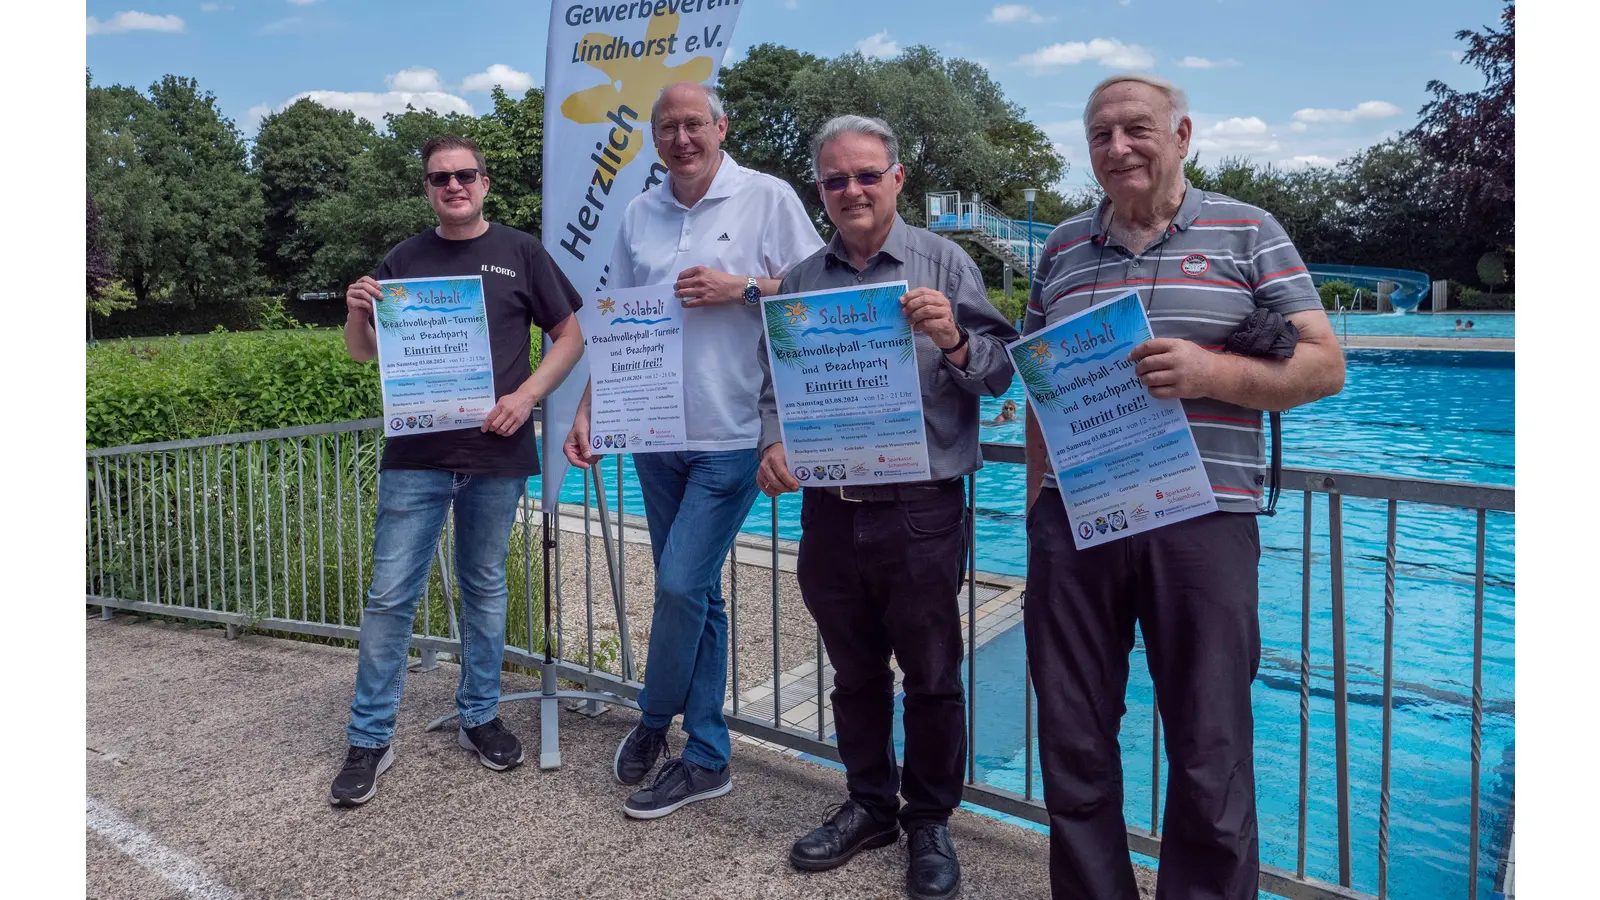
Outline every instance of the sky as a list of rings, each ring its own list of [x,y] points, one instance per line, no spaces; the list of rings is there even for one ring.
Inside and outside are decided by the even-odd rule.
[[[1333,163],[1415,124],[1431,78],[1465,91],[1482,87],[1481,73],[1461,63],[1456,31],[1496,24],[1503,4],[1495,0],[1037,0],[1028,4],[934,0],[744,0],[725,64],[736,61],[753,45],[769,41],[828,57],[854,50],[885,57],[918,43],[984,64],[1011,100],[1047,133],[1070,165],[1062,189],[1091,183],[1080,120],[1087,91],[1107,74],[1134,68],[1167,77],[1187,89],[1195,128],[1192,144],[1204,165],[1235,154],[1288,167]],[[497,82],[515,94],[542,83],[550,3],[486,0],[423,3],[406,0],[123,0],[87,3],[87,61],[95,83],[146,87],[167,73],[194,77],[250,138],[262,116],[305,95],[373,119],[411,104],[444,112],[484,112]]]

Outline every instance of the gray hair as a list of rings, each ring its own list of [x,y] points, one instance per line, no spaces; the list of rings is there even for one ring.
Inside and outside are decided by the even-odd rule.
[[[817,133],[811,143],[811,158],[815,177],[820,178],[820,154],[824,145],[847,134],[861,134],[879,139],[884,145],[891,167],[899,162],[899,146],[897,137],[885,121],[878,118],[855,115],[842,115],[829,120]]]
[[[709,113],[711,114],[713,123],[726,117],[725,107],[722,99],[715,90],[706,85],[694,82],[686,82],[694,85],[704,91]],[[653,126],[657,119],[657,113],[667,91],[676,86],[677,83],[663,87],[659,92],[651,107],[650,120]]]
[[[1124,73],[1111,76],[1103,80],[1093,88],[1085,105],[1083,120],[1086,130],[1097,97],[1103,90],[1118,83],[1133,82],[1144,84],[1155,88],[1163,93],[1168,100],[1171,110],[1171,131],[1176,132],[1189,110],[1187,97],[1183,89],[1171,81],[1155,76],[1138,73]]]

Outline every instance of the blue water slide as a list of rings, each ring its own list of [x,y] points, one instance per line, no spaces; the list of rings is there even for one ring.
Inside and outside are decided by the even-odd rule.
[[[1419,271],[1374,267],[1327,264],[1308,264],[1307,268],[1316,284],[1334,280],[1343,281],[1375,293],[1379,282],[1388,282],[1394,285],[1389,297],[1391,305],[1397,310],[1411,311],[1416,309],[1421,301],[1430,295],[1433,281],[1428,274]]]

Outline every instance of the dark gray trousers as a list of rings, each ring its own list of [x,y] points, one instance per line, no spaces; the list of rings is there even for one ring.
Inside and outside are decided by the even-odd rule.
[[[1049,814],[1052,896],[1058,900],[1133,900],[1138,897],[1128,852],[1118,731],[1123,714],[1136,621],[1142,634],[1162,722],[1169,766],[1157,900],[1255,900],[1259,886],[1259,855],[1254,783],[1251,688],[1260,660],[1257,571],[1260,549],[1256,518],[1251,514],[1219,512],[1078,551],[1059,492],[1046,488],[1029,511],[1027,587],[1024,614],[1029,665],[1037,695],[1044,801]]]

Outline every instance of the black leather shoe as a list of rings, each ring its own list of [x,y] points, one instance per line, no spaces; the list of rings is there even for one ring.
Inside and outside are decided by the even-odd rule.
[[[960,868],[947,826],[943,824],[926,823],[913,826],[910,832],[907,889],[910,896],[916,900],[943,900],[957,895],[960,885]]]
[[[827,871],[843,865],[859,852],[894,844],[899,838],[899,824],[892,819],[887,822],[878,819],[866,808],[851,799],[829,809],[823,824],[795,842],[790,853],[791,866],[804,871]]]

